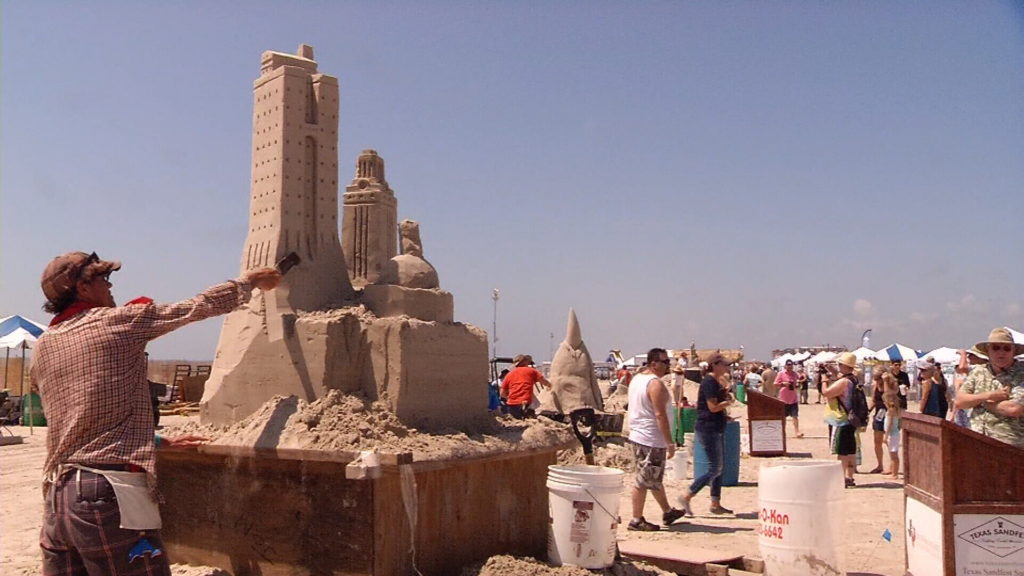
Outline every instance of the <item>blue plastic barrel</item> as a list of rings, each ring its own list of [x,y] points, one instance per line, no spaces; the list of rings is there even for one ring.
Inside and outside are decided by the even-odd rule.
[[[740,441],[740,425],[738,421],[729,421],[726,426],[724,437],[724,465],[722,479],[722,486],[736,486],[739,481]],[[700,440],[700,434],[694,434],[693,455],[694,466],[693,477],[698,478],[707,472],[710,468],[708,459]]]

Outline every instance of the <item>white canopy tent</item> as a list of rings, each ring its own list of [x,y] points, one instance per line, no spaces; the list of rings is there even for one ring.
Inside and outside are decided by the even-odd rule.
[[[791,360],[795,363],[804,362],[811,358],[811,354],[808,352],[803,352],[799,353],[786,353],[772,360],[771,364],[775,368],[783,367],[787,361]]]
[[[932,359],[939,364],[957,364],[960,359],[958,349],[946,347],[939,347],[925,354],[923,357]]]
[[[865,360],[870,359],[875,357],[876,352],[866,347],[862,346],[852,352],[857,359],[858,363],[863,363]]]
[[[874,356],[876,360],[889,362],[896,361],[910,361],[917,360],[918,356],[915,350],[901,344],[895,343],[887,347],[877,351]]]
[[[807,360],[806,362],[819,365],[825,363],[833,361],[838,357],[838,353],[827,351],[821,351]]]
[[[13,315],[0,319],[0,348],[5,348],[5,366],[3,387],[7,389],[7,371],[11,349],[20,349],[22,353],[22,368],[21,373],[22,382],[24,381],[25,359],[25,351],[32,348],[40,335],[46,330],[46,326],[24,317],[17,315]]]

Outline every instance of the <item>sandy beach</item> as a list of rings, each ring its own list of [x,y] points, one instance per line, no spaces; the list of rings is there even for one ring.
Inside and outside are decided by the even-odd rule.
[[[45,454],[46,428],[10,427],[12,432],[25,438],[23,444],[0,447],[0,527],[0,573],[13,576],[27,576],[40,574],[40,555],[38,546],[42,501],[40,486],[41,471]],[[857,487],[844,491],[843,524],[847,545],[842,551],[847,574],[893,576],[903,573],[904,555],[902,483],[892,481],[879,474],[858,474]],[[706,489],[694,499],[695,518],[680,520],[669,529],[654,533],[627,532],[625,524],[630,514],[628,479],[620,503],[620,514],[624,521],[617,536],[621,540],[639,539],[719,550],[732,554],[753,557],[759,556],[757,529],[759,504],[757,479],[761,463],[778,459],[744,457],[740,461],[740,485],[723,489],[723,504],[736,512],[731,516],[713,516],[707,512],[709,503]],[[801,428],[806,437],[787,440],[790,457],[802,459],[829,459],[826,427],[822,420],[822,405],[801,405]],[[598,450],[598,458],[610,463],[627,461],[627,448],[614,441]],[[213,567],[193,567],[174,564],[173,573],[178,576],[224,575],[228,573]],[[859,469],[865,471],[875,467],[874,455],[870,451],[870,434],[865,432],[861,439],[868,451]],[[684,481],[667,478],[666,484],[672,500],[685,487]],[[649,496],[644,514],[650,519],[660,518],[660,510]],[[178,425],[189,422],[188,417],[172,416],[165,419],[167,425]],[[568,574],[571,570],[566,567],[547,570],[552,574]],[[732,411],[732,416],[744,420],[745,408]],[[579,455],[565,454],[563,459],[574,460]],[[887,529],[891,534],[891,542],[882,537]],[[693,466],[691,460],[689,468],[691,478]]]

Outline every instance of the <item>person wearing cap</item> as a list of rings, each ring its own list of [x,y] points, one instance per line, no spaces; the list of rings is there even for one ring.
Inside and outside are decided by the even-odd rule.
[[[794,370],[795,364],[792,360],[786,360],[784,370],[775,377],[775,384],[778,389],[778,399],[784,403],[786,416],[792,419],[796,439],[805,436],[800,432],[799,423],[799,391],[800,381],[798,373]]]
[[[1014,342],[1011,332],[1004,328],[996,328],[991,331],[987,340],[976,344],[977,351],[988,357],[988,363],[974,367],[970,372],[955,399],[955,407],[959,409],[973,409],[970,416],[970,426],[974,431],[1020,448],[1024,448],[1024,373],[1024,363],[1014,358],[1024,353],[1024,345]]]
[[[643,513],[647,492],[651,492],[662,511],[662,522],[667,527],[684,515],[683,511],[670,507],[663,483],[666,462],[674,456],[675,450],[669,416],[673,402],[672,397],[662,379],[668,372],[671,361],[665,349],[655,348],[648,351],[646,365],[633,377],[628,394],[629,440],[632,446],[636,464],[636,471],[631,496],[632,518],[627,527],[630,531],[658,531],[661,527],[646,520]]]
[[[728,370],[728,362],[721,353],[715,352],[708,356],[709,372],[701,382],[698,394],[695,431],[708,459],[708,469],[702,476],[696,477],[686,490],[678,497],[680,506],[689,518],[693,516],[691,500],[704,486],[710,486],[711,514],[730,514],[734,512],[721,505],[722,475],[724,468],[724,437],[728,418],[727,409],[736,403],[735,397],[724,387],[725,375]]]
[[[48,417],[47,452],[44,468],[45,509],[40,541],[44,574],[171,574],[161,538],[159,512],[155,499],[157,442],[172,447],[191,447],[206,440],[190,434],[167,439],[155,438],[145,352],[149,341],[192,322],[230,312],[249,300],[252,289],[271,290],[278,284],[281,274],[271,268],[248,271],[236,280],[214,285],[191,299],[172,304],[158,304],[143,298],[117,307],[111,291],[110,273],[120,269],[120,262],[102,260],[94,253],[70,252],[49,262],[40,281],[45,298],[44,310],[56,315],[36,344],[31,374],[42,395]]]
[[[910,382],[909,375],[903,369],[902,361],[898,360],[894,360],[891,364],[890,368],[891,374],[896,378],[897,392],[897,397],[901,410],[907,410],[908,406],[907,392],[910,388]]]
[[[916,366],[921,387],[921,396],[918,409],[923,414],[945,419],[948,410],[947,385],[939,367],[930,359],[923,359],[916,362]]]
[[[530,355],[519,354],[513,358],[513,367],[502,381],[500,395],[507,405],[509,414],[518,419],[526,418],[529,414],[529,410],[534,398],[534,386],[538,383],[548,388],[552,387],[550,382],[537,370],[532,365],[534,361]]]
[[[852,397],[854,388],[859,382],[854,372],[857,362],[856,356],[852,353],[844,352],[836,360],[838,368],[838,378],[824,389],[824,394],[827,399],[831,413],[847,414],[852,405]],[[857,438],[857,429],[844,417],[828,423],[835,428],[831,436],[832,446],[832,452],[836,454],[843,467],[846,487],[855,486],[854,474],[856,470]],[[834,376],[833,369],[829,364],[830,373]]]

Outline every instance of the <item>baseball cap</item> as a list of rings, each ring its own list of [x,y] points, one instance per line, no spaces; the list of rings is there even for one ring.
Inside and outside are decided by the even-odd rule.
[[[103,261],[95,253],[69,252],[55,258],[46,266],[41,278],[41,287],[46,298],[52,302],[57,302],[66,297],[74,289],[76,282],[82,279],[89,280],[98,276],[120,269],[121,265],[120,261]]]

